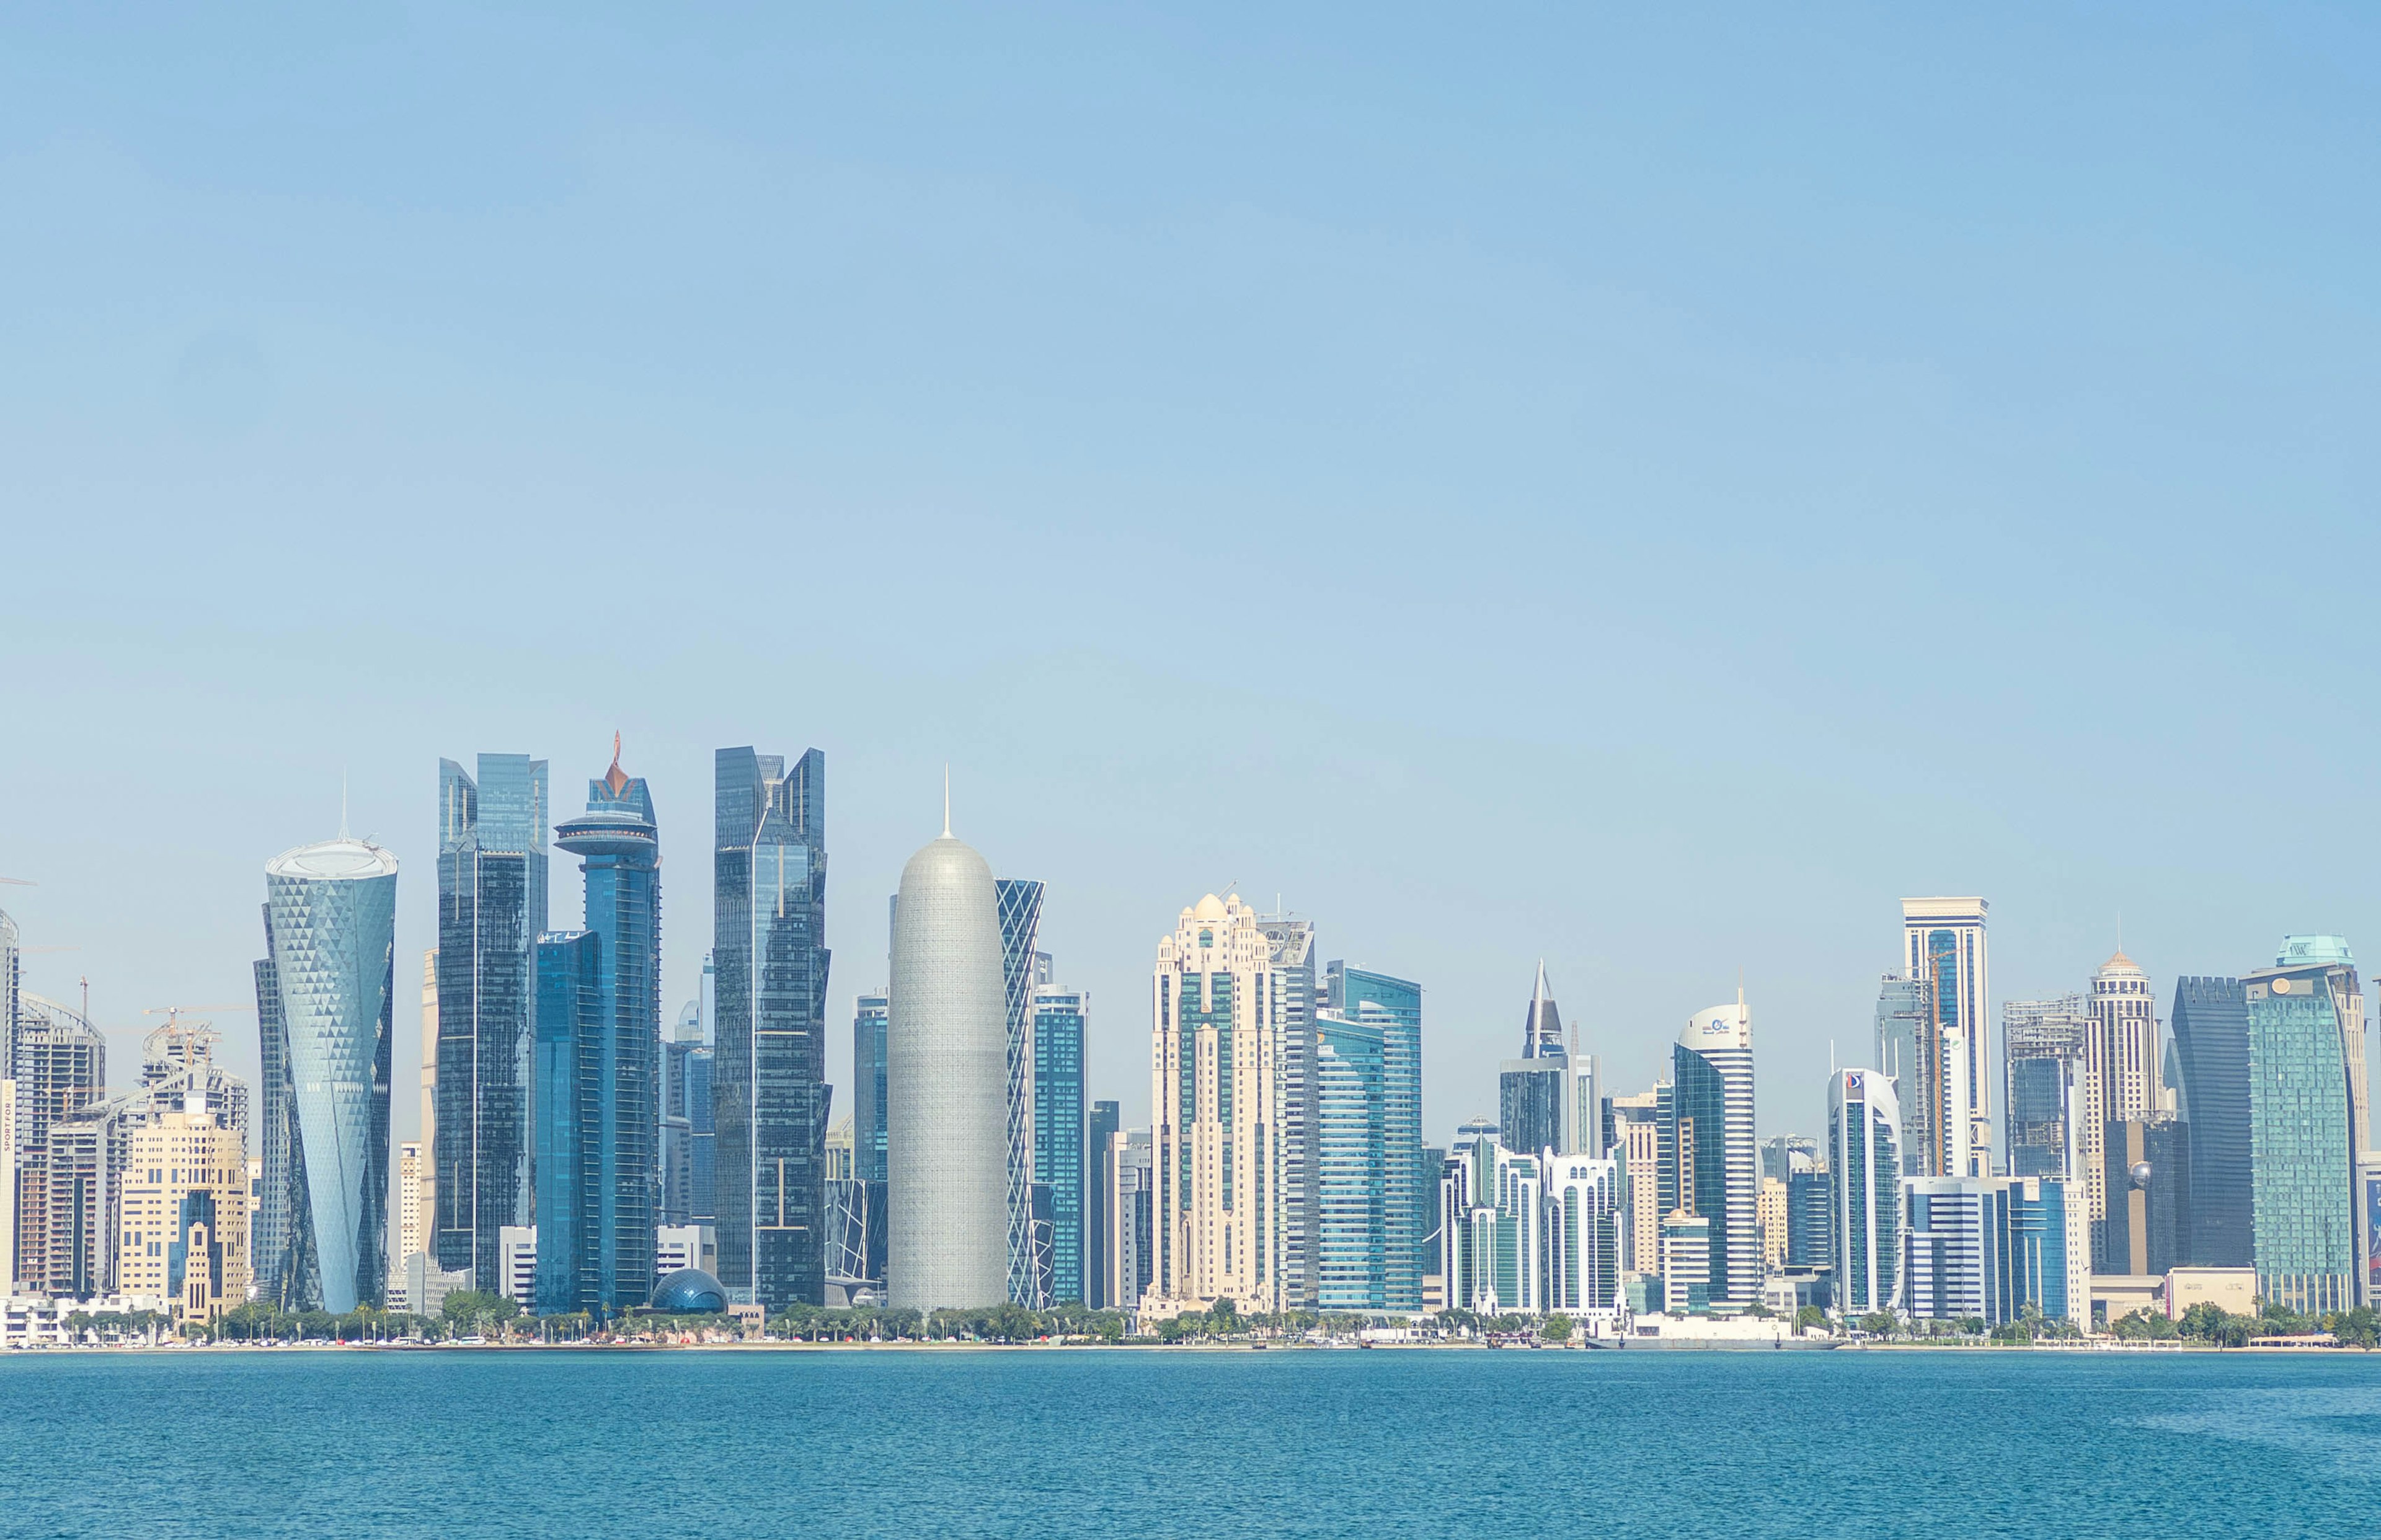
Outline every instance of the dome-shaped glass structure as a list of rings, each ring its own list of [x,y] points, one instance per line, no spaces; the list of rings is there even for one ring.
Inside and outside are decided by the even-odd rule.
[[[722,1285],[707,1272],[698,1268],[684,1268],[660,1279],[651,1297],[651,1307],[656,1311],[670,1314],[723,1313],[727,1303]]]

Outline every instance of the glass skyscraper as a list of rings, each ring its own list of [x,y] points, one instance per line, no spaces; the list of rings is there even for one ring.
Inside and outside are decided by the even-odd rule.
[[[1316,1200],[1316,1159],[1313,1098],[1314,1015],[1318,1004],[1314,923],[1284,913],[1257,916],[1256,927],[1269,947],[1269,969],[1263,976],[1266,996],[1260,1015],[1276,1038],[1276,1072],[1279,1086],[1273,1142],[1276,1153],[1276,1259],[1274,1271],[1282,1309],[1313,1309],[1315,1302],[1314,1210]],[[1436,1193],[1435,1176],[1423,1197],[1435,1212]]]
[[[2304,1313],[2346,1310],[2357,1303],[2355,1171],[2349,1033],[2362,1027],[2361,984],[2344,942],[2327,949],[2286,946],[2283,962],[2243,978],[2249,1047],[2249,1118],[2253,1261],[2260,1296]]]
[[[1421,1252],[1426,1228],[1420,1216],[1422,1196],[1437,1181],[1438,1172],[1425,1169],[1422,1131],[1422,988],[1412,982],[1347,966],[1337,959],[1326,966],[1326,1008],[1344,1021],[1378,1027],[1382,1033],[1381,1057],[1384,1309],[1398,1313],[1422,1309],[1422,1277],[1431,1263]]]
[[[2246,1267],[2253,1265],[2249,1026],[2245,993],[2240,979],[2222,977],[2186,977],[2178,979],[2170,1020],[2190,1130],[2189,1155],[2192,1205],[2186,1248],[2192,1263],[2201,1265]]]
[[[1393,1225],[1387,1192],[1390,1165],[1386,1148],[1386,1042],[1390,1026],[1383,1020],[1351,1021],[1337,1009],[1325,1009],[1316,1022],[1313,1072],[1316,1163],[1314,1222],[1318,1310],[1381,1311],[1388,1309],[1387,1244],[1390,1229],[1411,1225]]]
[[[1992,1138],[1989,1100],[1989,976],[1986,924],[1988,905],[1981,897],[1910,898],[1902,900],[1907,975],[1931,983],[1936,1024],[1954,1038],[1960,1061],[1943,1075],[1942,1086],[1957,1094],[1953,1114],[1964,1107],[1966,1126],[1946,1142],[1964,1168],[1946,1174],[1981,1175],[1989,1170]],[[1899,1088],[1906,1109],[1911,1098],[1907,1087]]]
[[[1758,1155],[1753,1134],[1752,1056],[1749,1013],[1740,997],[1735,1005],[1709,1008],[1693,1016],[1674,1046],[1672,1084],[1662,1091],[1661,1192],[1665,1224],[1674,1211],[1708,1219],[1708,1300],[1715,1307],[1740,1307],[1759,1301],[1764,1274],[1757,1221]],[[1681,1281],[1668,1278],[1666,1260],[1666,1284],[1676,1289]]]
[[[1035,1075],[1032,1002],[1037,958],[1035,945],[1045,887],[1037,881],[997,879],[995,886],[1007,1018],[1007,1188],[1009,1300],[1029,1308],[1043,1308],[1049,1302],[1052,1281],[1046,1275],[1034,1244],[1033,1180],[1036,1119],[1033,1100]]]
[[[2082,1177],[2085,1158],[2098,1148],[2085,1126],[2095,1115],[2083,1082],[2092,1021],[2082,996],[2072,995],[2055,999],[2005,1002],[2002,1008],[2005,1085],[2005,1148],[2010,1176]]]
[[[1831,1077],[1828,1093],[1830,1212],[1827,1228],[1834,1238],[1833,1287],[1837,1310],[1850,1315],[1894,1308],[1899,1303],[1901,1190],[1900,1111],[1889,1079],[1871,1069],[1842,1069]],[[1789,1189],[1789,1252],[1793,1248],[1792,1190]]]
[[[281,1064],[282,1084],[264,1103],[286,1117],[287,1232],[279,1291],[286,1305],[343,1314],[381,1301],[386,1283],[385,1247],[394,992],[394,923],[397,862],[388,850],[343,836],[287,851],[266,866],[271,972],[280,1002],[265,1062]]]
[[[1086,1082],[1089,997],[1085,991],[1044,987],[1033,992],[1032,1038],[1034,1059],[1034,1182],[1049,1192],[1050,1255],[1049,1302],[1088,1302],[1088,1259],[1093,1254],[1088,1231]]]
[[[493,1293],[504,1288],[501,1230],[532,1224],[531,1075],[534,946],[547,924],[547,763],[519,754],[481,754],[476,779],[453,760],[440,760],[436,1106],[431,1155],[434,1168],[435,1216],[430,1247],[441,1269],[470,1273],[473,1288]]]
[[[824,1145],[827,1114],[824,1041],[830,955],[824,945],[825,848],[824,753],[812,748],[792,763],[745,747],[718,750],[715,757],[714,1106],[716,1122],[715,1206],[720,1281],[733,1296],[774,1308],[824,1302]]]
[[[1120,1302],[1110,1298],[1110,1258],[1114,1242],[1112,1231],[1116,1222],[1114,1155],[1110,1143],[1121,1130],[1119,1103],[1112,1100],[1093,1101],[1088,1123],[1086,1220],[1084,1228],[1085,1267],[1085,1302],[1095,1309],[1117,1308]]]
[[[660,1173],[660,908],[657,825],[646,783],[623,773],[616,757],[605,777],[591,782],[586,811],[556,829],[559,848],[582,857],[587,930],[540,941],[538,1011],[561,1014],[559,1023],[538,1020],[539,1306],[547,1312],[625,1308],[643,1303],[653,1290]],[[568,1172],[548,1175],[547,1149],[570,1152],[556,1160]]]
[[[858,1180],[883,1182],[887,1179],[887,1125],[886,1078],[889,999],[880,994],[858,996],[854,1025],[854,1176]]]

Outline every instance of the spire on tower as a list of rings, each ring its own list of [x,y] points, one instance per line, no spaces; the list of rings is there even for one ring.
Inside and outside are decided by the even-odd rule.
[[[942,837],[951,838],[950,812],[949,772],[947,764],[944,766],[943,808],[943,822]]]

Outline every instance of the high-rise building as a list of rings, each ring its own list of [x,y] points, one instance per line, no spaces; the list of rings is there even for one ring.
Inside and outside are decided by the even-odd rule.
[[[1389,1225],[1386,1191],[1387,1158],[1384,1116],[1385,1027],[1381,1021],[1354,1021],[1328,1008],[1318,1014],[1311,1068],[1311,1110],[1314,1130],[1313,1228],[1317,1308],[1328,1311],[1378,1311],[1389,1308],[1386,1240]]]
[[[2247,1013],[2253,1253],[2260,1297],[2308,1314],[2349,1309],[2358,1302],[2354,1132],[2361,1093],[2361,1052],[2351,1057],[2350,1044],[2363,1045],[2363,997],[2356,970],[2341,937],[2289,937],[2275,967],[2253,972],[2242,980]]]
[[[1005,1179],[1008,1209],[1008,1275],[1010,1302],[1031,1308],[1043,1308],[1049,1302],[1050,1280],[1045,1270],[1036,1265],[1033,1195],[1036,1121],[1033,1102],[1035,1058],[1032,1038],[1033,989],[1042,979],[1037,968],[1048,960],[1034,949],[1045,887],[1037,881],[1000,879],[995,882],[1006,1013],[1007,1150]]]
[[[1032,991],[1031,1039],[1033,1057],[1033,1181],[1050,1193],[1051,1265],[1047,1302],[1087,1302],[1090,1289],[1086,1259],[1093,1254],[1087,1229],[1088,1112],[1086,1107],[1089,992],[1050,985]]]
[[[1154,1283],[1155,1186],[1153,1128],[1120,1131],[1110,1136],[1108,1167],[1113,1175],[1110,1205],[1114,1217],[1108,1258],[1106,1290],[1109,1307],[1137,1314],[1142,1302]]]
[[[695,1205],[692,1163],[693,1115],[690,1094],[693,1056],[703,1051],[699,1004],[690,1000],[682,1009],[671,1033],[661,1045],[661,1183],[659,1192],[659,1226],[668,1228],[692,1227]]]
[[[1876,1016],[1877,1069],[1892,1081],[1904,1120],[1900,1132],[1905,1175],[1962,1174],[1972,1167],[1971,1126],[1961,1109],[1967,1106],[1968,1029],[1943,1018],[1944,1001],[1929,978],[1886,974],[1881,982]]]
[[[2224,977],[2184,977],[2178,980],[2170,1019],[2190,1128],[2190,1260],[2195,1265],[2246,1268],[2253,1265],[2253,1188],[2252,1153],[2249,1027],[2245,992],[2240,979]]]
[[[1110,1253],[1114,1243],[1115,1152],[1110,1142],[1121,1130],[1119,1103],[1109,1099],[1093,1102],[1087,1127],[1087,1160],[1084,1240],[1086,1303],[1094,1309],[1117,1309],[1120,1302],[1110,1290]]]
[[[1379,1028],[1381,1035],[1381,1162],[1384,1214],[1381,1233],[1386,1311],[1412,1313],[1422,1309],[1422,1277],[1431,1266],[1421,1247],[1429,1227],[1421,1215],[1438,1172],[1425,1166],[1422,1138],[1422,988],[1416,983],[1333,961],[1325,970],[1325,1008],[1316,1013],[1318,1038],[1325,1019]]]
[[[421,1202],[426,1159],[421,1141],[401,1142],[397,1147],[397,1241],[391,1285],[392,1293],[402,1291],[403,1261],[423,1249]]]
[[[590,782],[586,811],[556,829],[558,848],[582,858],[586,931],[542,937],[538,945],[537,1019],[539,1306],[544,1311],[616,1310],[642,1304],[652,1292],[661,1174],[660,899],[657,822],[645,781],[622,772],[617,736],[614,761],[604,777]],[[549,1147],[567,1172],[550,1177],[545,1169]]]
[[[1679,1209],[1665,1216],[1662,1228],[1662,1310],[1672,1314],[1702,1314],[1709,1313],[1713,1302],[1710,1281],[1714,1272],[1715,1241],[1711,1217]]]
[[[397,1293],[405,1292],[405,1258],[416,1251],[427,1253],[436,1230],[436,1177],[434,1161],[436,1124],[436,1077],[439,1048],[437,1008],[437,953],[434,947],[423,953],[421,997],[421,1062],[419,1075],[419,1179],[415,1185],[413,1223],[416,1241],[395,1260]],[[259,1295],[269,1297],[268,1273],[263,1261],[268,1249],[261,1226],[251,1234],[251,1252],[256,1263],[255,1278]],[[251,1148],[261,1153],[262,1143],[252,1143]]]
[[[1441,1270],[1449,1307],[1488,1315],[1536,1313],[1544,1307],[1544,1171],[1538,1155],[1505,1148],[1492,1131],[1459,1135],[1452,1144],[1441,1179]]]
[[[121,1197],[114,1284],[119,1292],[167,1300],[177,1324],[206,1326],[249,1299],[250,1265],[246,1159],[240,1133],[198,1107],[195,1094],[190,1111],[164,1113],[130,1132]]]
[[[147,1106],[132,1097],[91,1102],[49,1127],[41,1167],[45,1179],[43,1235],[46,1252],[38,1273],[39,1285],[55,1297],[89,1298],[116,1292],[120,1204],[132,1132],[147,1120]]]
[[[2095,1272],[2140,1277],[2164,1274],[2190,1263],[2188,1252],[2191,1207],[2189,1150],[2190,1125],[2169,1112],[2153,1111],[2143,1116],[2108,1123],[2104,1130],[2101,1190],[2105,1194],[2105,1214],[2095,1240]]]
[[[1987,1174],[1991,1168],[1990,1050],[1985,1038],[1989,1024],[1989,970],[1986,934],[1987,902],[1980,897],[1907,898],[1902,902],[1906,967],[1910,977],[1926,980],[1933,985],[1934,1006],[1940,1027],[1960,1033],[1959,1069],[1967,1120],[1964,1174]]]
[[[1759,1302],[1763,1281],[1756,1199],[1758,1160],[1753,1130],[1752,1045],[1750,1017],[1740,995],[1738,1002],[1696,1012],[1674,1046],[1672,1084],[1662,1126],[1662,1193],[1666,1216],[1676,1210],[1708,1219],[1708,1302],[1715,1307],[1735,1309]]]
[[[887,1129],[886,1088],[889,1006],[885,994],[863,995],[857,998],[854,1026],[854,1126],[856,1175],[862,1179],[883,1181],[885,1178]]]
[[[1315,1014],[1321,1004],[1314,923],[1282,912],[1257,916],[1256,924],[1269,949],[1269,969],[1262,975],[1268,996],[1261,1013],[1276,1037],[1276,1179],[1278,1295],[1284,1309],[1315,1309],[1318,1277],[1316,1206],[1319,1200],[1314,1095]],[[1435,1205],[1435,1179],[1425,1200]]]
[[[287,1061],[288,1033],[283,1012],[277,968],[273,956],[273,925],[270,903],[263,907],[267,955],[251,965],[259,1031],[260,1065],[255,1147],[261,1168],[257,1213],[250,1233],[252,1287],[258,1299],[278,1304],[289,1297],[293,1237],[295,1153],[292,1146],[292,1089]],[[425,1056],[434,1055],[434,1042],[425,1046]]]
[[[1521,1057],[1499,1063],[1499,1135],[1510,1147],[1535,1154],[1545,1152],[1575,1153],[1581,1147],[1577,1106],[1558,1009],[1549,991],[1542,959],[1525,1019]]]
[[[978,1308],[1010,1301],[1010,1211],[1008,1186],[1008,1013],[1003,970],[1002,935],[995,881],[982,855],[949,834],[946,805],[944,834],[914,853],[905,866],[894,916],[889,1000],[887,1099],[889,1227],[886,1284],[890,1304],[907,1309]]]
[[[18,1139],[16,1083],[13,1078],[0,1078],[0,1300],[12,1291],[17,1277]],[[11,1023],[0,1018],[0,1034],[5,1034]],[[0,970],[4,970],[13,959],[0,956]],[[0,932],[0,940],[14,939]],[[0,1008],[8,1003],[0,999]]]
[[[1208,895],[1180,912],[1176,930],[1159,940],[1153,979],[1153,1097],[1156,1192],[1154,1280],[1142,1311],[1168,1314],[1228,1299],[1246,1313],[1278,1309],[1279,1204],[1268,1131],[1277,1126],[1277,1036],[1264,1019],[1262,980],[1273,951],[1252,910],[1237,898]]]
[[[1833,1221],[1833,1173],[1824,1167],[1792,1172],[1787,1179],[1789,1225],[1787,1266],[1792,1270],[1833,1266],[1835,1255],[1835,1227]]]
[[[73,1118],[104,1095],[105,1037],[79,1011],[20,989],[16,999],[12,1056],[18,1106],[16,1146],[17,1225],[15,1249],[19,1280],[41,1289],[51,1277],[49,1137],[52,1127]],[[85,1249],[104,1253],[109,1250],[104,1239],[96,1239]]]
[[[824,1038],[830,956],[825,947],[824,755],[813,748],[788,766],[782,758],[744,748],[720,749],[715,757],[714,1104],[716,1126],[715,1206],[720,1282],[733,1298],[775,1309],[798,1302],[822,1303],[825,1289],[824,1141],[828,1116]]]
[[[1783,1135],[1760,1141],[1761,1174],[1764,1179],[1785,1182],[1796,1172],[1815,1169],[1819,1165],[1820,1142],[1809,1135]]]
[[[1661,1108],[1667,1104],[1667,1082],[1658,1082],[1655,1088],[1638,1094],[1614,1096],[1610,1103],[1621,1170],[1627,1217],[1627,1242],[1624,1265],[1628,1271],[1648,1276],[1658,1274],[1661,1264],[1660,1228],[1663,1216],[1662,1140]]]
[[[4,911],[0,911],[0,1080],[13,1080],[15,1072],[13,1056],[18,996],[21,984],[20,931],[16,922]]]
[[[2118,1191],[2106,1186],[2105,1132],[2109,1124],[2142,1118],[2159,1111],[2163,1099],[2159,1028],[2148,975],[2120,951],[2097,969],[2092,983],[2085,1073],[2086,1106],[2079,1111],[2081,1147],[2073,1174],[2079,1180],[2091,1226],[2095,1265],[2112,1271],[2114,1252],[2104,1249],[2108,1206]]]
[[[2070,996],[2053,999],[2002,1002],[2004,1148],[2010,1175],[2078,1178],[2088,1193],[2095,1184],[2082,1179],[2082,1164],[2097,1146],[2088,1129],[2094,1098],[2088,1045],[2094,1027],[2082,996]]]
[[[1927,1321],[1980,1318],[1990,1327],[2019,1320],[2030,1305],[2045,1318],[2084,1323],[2089,1319],[2089,1270],[2082,1253],[2087,1235],[2082,1205],[2069,1203],[2070,1184],[2054,1178],[1919,1178],[1904,1179],[1906,1232],[1904,1295],[1908,1315]]]
[[[2351,1143],[2360,1153],[2372,1148],[2363,1001],[2361,992],[2351,987],[2338,996],[2348,1080]],[[2305,935],[2286,936],[2277,956],[2277,966],[2288,968],[2344,967],[2353,971],[2346,938],[2334,935]]]
[[[1545,1258],[1543,1308],[1593,1323],[1616,1320],[1623,1307],[1620,1177],[1616,1161],[1576,1154],[1543,1156]]]
[[[279,1066],[285,1079],[278,1096],[264,1098],[268,1120],[278,1099],[287,1118],[280,1171],[274,1170],[275,1138],[265,1139],[267,1192],[278,1179],[287,1192],[287,1235],[278,1298],[289,1308],[322,1308],[339,1314],[381,1300],[385,1289],[394,995],[394,923],[397,862],[387,850],[343,834],[340,837],[287,850],[266,866],[271,972],[279,1001],[263,1062]]]
[[[1784,1265],[1789,1245],[1789,1212],[1788,1189],[1784,1180],[1764,1175],[1759,1180],[1756,1194],[1756,1208],[1761,1242],[1762,1264],[1765,1274],[1775,1272]]]
[[[437,1098],[432,1149],[438,1209],[431,1246],[441,1269],[470,1272],[475,1289],[493,1294],[502,1286],[501,1230],[531,1223],[531,1093],[533,947],[547,924],[547,763],[520,754],[481,754],[475,778],[451,759],[439,761]]]
[[[1828,1090],[1828,1170],[1831,1204],[1827,1227],[1834,1239],[1832,1289],[1837,1311],[1849,1315],[1898,1308],[1901,1255],[1901,1157],[1899,1146],[1901,1115],[1890,1079],[1873,1070],[1851,1068],[1831,1075]]]

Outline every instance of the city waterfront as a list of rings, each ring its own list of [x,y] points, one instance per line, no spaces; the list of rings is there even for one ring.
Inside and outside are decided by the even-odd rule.
[[[2344,1535],[2368,1534],[2381,1489],[2381,1360],[2364,1355],[2032,1353],[1280,1352],[1037,1351],[29,1354],[0,1363],[0,1478],[12,1534],[50,1536],[634,1536],[1152,1534],[1577,1534]]]

